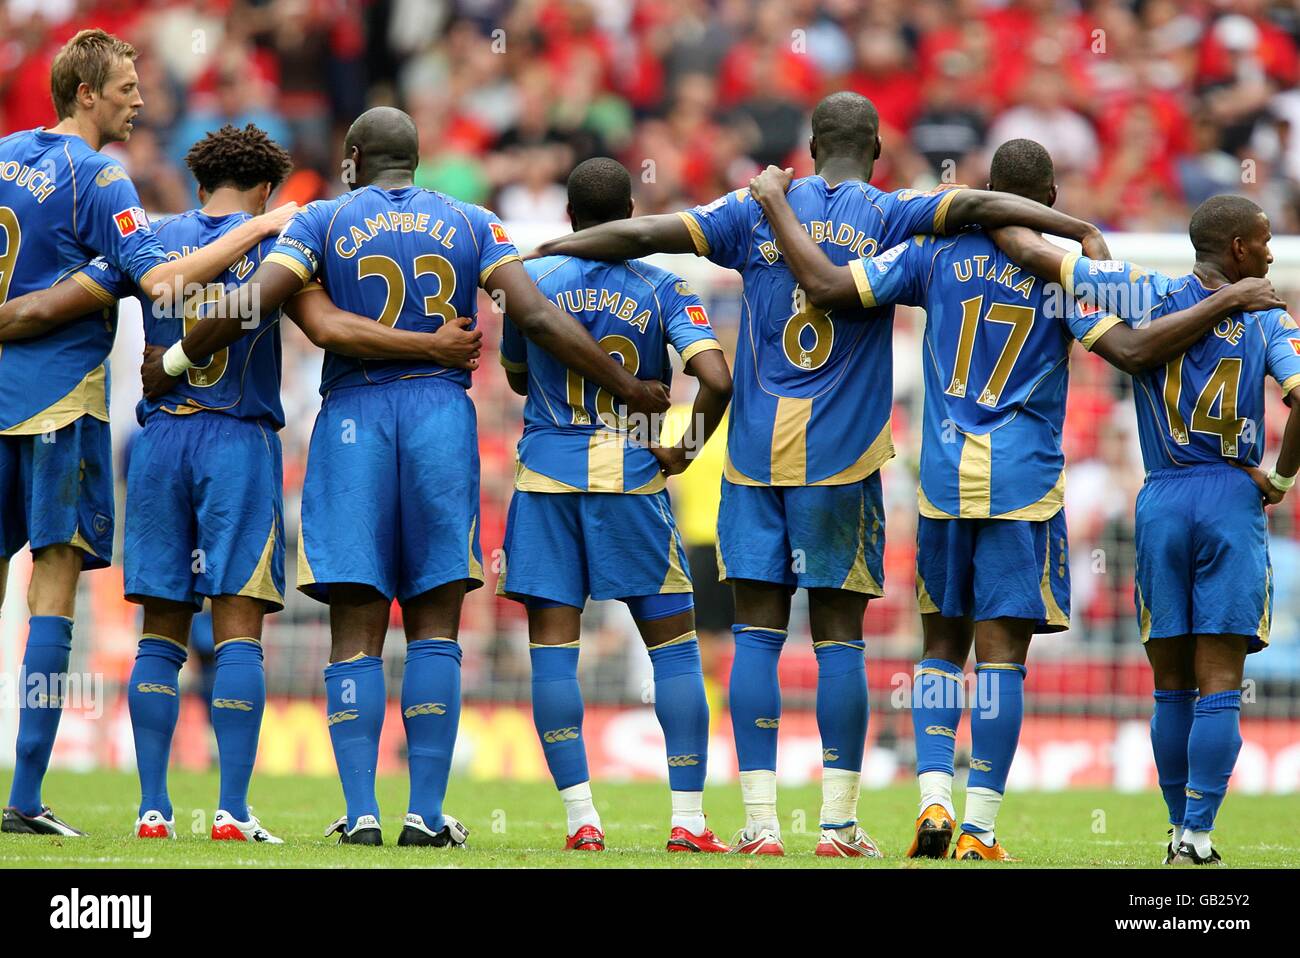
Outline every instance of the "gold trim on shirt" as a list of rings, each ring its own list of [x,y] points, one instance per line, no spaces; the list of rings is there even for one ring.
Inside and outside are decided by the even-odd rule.
[[[1054,516],[1063,507],[1064,497],[1065,473],[1063,469],[1053,487],[1038,501],[1008,512],[991,516],[969,516],[964,514],[959,516],[946,512],[933,504],[922,487],[918,485],[918,508],[921,515],[931,519],[987,518],[1003,520],[1030,521],[1044,521]]]
[[[722,347],[718,341],[714,339],[704,339],[695,342],[687,346],[680,354],[683,364],[687,363],[695,356],[703,352],[714,350],[721,350]]]
[[[1060,282],[1067,296],[1074,297],[1074,287],[1073,276],[1074,268],[1080,258],[1080,254],[1071,252],[1065,255],[1062,261],[1060,271]]]
[[[499,359],[500,363],[508,372],[517,373],[526,373],[528,368],[526,362],[515,362],[506,358],[505,354],[499,354]]]
[[[693,214],[682,210],[677,215],[682,219],[690,234],[697,256],[707,256],[710,251],[709,243],[702,229]]]
[[[113,307],[118,300],[86,272],[79,272],[72,275],[72,280],[96,297],[105,307]]]
[[[300,278],[305,287],[311,280],[314,274],[295,258],[286,254],[277,252],[270,252],[263,261],[264,264],[273,263],[288,269]]]
[[[959,462],[959,497],[961,518],[986,518],[990,516],[991,500],[991,435],[965,434]]]
[[[1103,317],[1094,325],[1088,331],[1080,341],[1084,348],[1090,351],[1103,334],[1122,322],[1119,318],[1113,315],[1108,315]]]
[[[1289,395],[1291,391],[1300,385],[1300,374],[1296,374],[1286,379],[1281,385],[1284,396]]]
[[[772,431],[770,459],[770,474],[773,485],[806,485],[807,447],[807,428],[811,417],[813,398],[779,397]]]
[[[875,297],[862,259],[856,259],[850,262],[849,267],[862,305],[866,308],[873,308],[877,305]]]
[[[492,263],[481,271],[479,279],[480,285],[484,285],[492,273],[501,265],[511,262],[520,262],[520,257],[515,254],[507,254]]]
[[[858,459],[848,467],[823,479],[809,483],[805,482],[796,484],[820,486],[843,485],[859,481],[876,472],[894,455],[891,425],[887,422],[875,439]],[[725,454],[723,474],[727,481],[737,485],[760,486],[791,485],[791,483],[763,482],[748,476],[739,470],[732,461],[728,450]]]
[[[64,397],[28,419],[13,426],[0,430],[0,435],[36,435],[55,431],[87,415],[104,422],[109,422],[106,388],[106,365],[102,364],[91,371]]]
[[[946,217],[950,206],[955,196],[962,191],[962,187],[948,190],[941,200],[935,211],[933,223],[933,232],[940,235],[944,234],[946,230]]]

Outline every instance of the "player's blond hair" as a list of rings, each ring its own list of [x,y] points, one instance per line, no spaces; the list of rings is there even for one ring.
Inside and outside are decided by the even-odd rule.
[[[67,42],[54,59],[51,70],[51,95],[58,119],[62,120],[74,115],[79,87],[83,82],[97,93],[102,92],[111,71],[123,59],[134,60],[138,53],[132,45],[100,29],[87,29],[79,32]]]

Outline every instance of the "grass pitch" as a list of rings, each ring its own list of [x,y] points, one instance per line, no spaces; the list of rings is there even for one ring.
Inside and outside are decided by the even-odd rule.
[[[179,838],[175,841],[143,841],[130,837],[138,800],[136,776],[122,772],[50,773],[43,792],[59,816],[91,833],[82,840],[0,834],[0,867],[276,868],[409,867],[654,868],[658,867],[749,868],[1151,867],[1160,863],[1165,843],[1164,806],[1157,792],[1126,794],[1102,791],[1009,794],[999,817],[999,837],[1020,865],[917,861],[904,858],[916,809],[915,789],[908,784],[862,794],[863,823],[888,857],[882,861],[816,859],[820,787],[781,788],[779,805],[787,855],[783,858],[665,853],[669,810],[667,784],[595,782],[593,788],[606,831],[608,850],[603,853],[562,852],[565,833],[562,806],[551,784],[452,781],[446,808],[470,828],[469,849],[458,852],[394,846],[405,809],[407,782],[400,776],[381,778],[378,788],[387,845],[382,848],[338,847],[321,832],[343,809],[339,784],[331,778],[256,777],[251,796],[258,817],[287,844],[275,846],[210,841],[207,837],[217,791],[216,775],[173,772],[170,783]],[[1229,795],[1218,821],[1216,845],[1229,867],[1293,867],[1300,855],[1298,846],[1278,844],[1278,824],[1293,819],[1295,797]],[[705,803],[713,829],[726,841],[744,821],[738,785],[710,786]],[[956,795],[959,812],[965,796]]]

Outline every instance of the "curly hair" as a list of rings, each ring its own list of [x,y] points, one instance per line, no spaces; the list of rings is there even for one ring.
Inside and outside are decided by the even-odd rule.
[[[262,130],[251,123],[241,130],[229,124],[214,132],[209,133],[188,151],[185,161],[202,189],[210,193],[223,186],[233,186],[241,190],[248,190],[268,181],[274,190],[286,179],[293,167],[289,154]]]

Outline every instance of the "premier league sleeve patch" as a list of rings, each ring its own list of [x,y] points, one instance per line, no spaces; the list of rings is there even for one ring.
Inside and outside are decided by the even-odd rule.
[[[115,213],[113,219],[118,232],[123,237],[127,237],[137,232],[146,232],[150,230],[150,224],[144,210],[139,207],[131,207]]]

